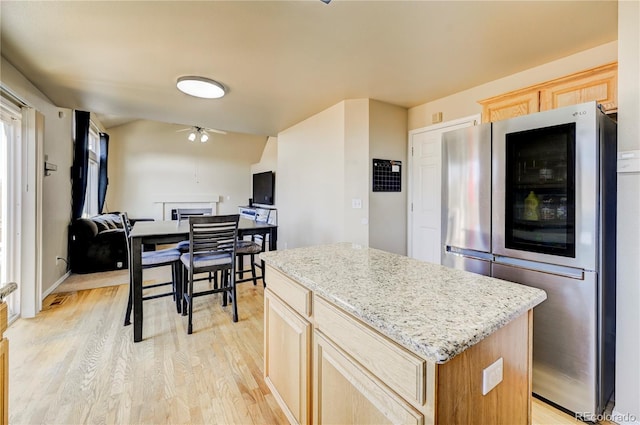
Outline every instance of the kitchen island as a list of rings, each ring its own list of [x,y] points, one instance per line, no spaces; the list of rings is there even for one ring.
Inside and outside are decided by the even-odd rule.
[[[261,258],[266,262],[264,378],[291,423],[377,423],[450,424],[470,423],[487,424],[531,424],[531,353],[532,309],[546,298],[544,291],[347,243],[262,253]]]

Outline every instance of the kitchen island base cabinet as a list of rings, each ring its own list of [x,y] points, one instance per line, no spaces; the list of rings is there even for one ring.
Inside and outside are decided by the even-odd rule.
[[[309,423],[310,390],[310,382],[311,336],[312,328],[310,323],[304,319],[276,296],[267,290],[265,294],[264,325],[264,340],[265,348],[264,369],[265,381],[289,420],[293,424],[304,424]]]
[[[473,424],[531,424],[531,387],[532,309],[528,309],[467,349],[441,363],[405,346],[308,287],[267,265],[266,276],[268,282],[277,282],[265,289],[265,380],[291,423],[334,424],[422,424],[426,425]],[[503,371],[489,374],[484,371],[501,358]],[[492,375],[494,383],[483,393],[484,375]]]

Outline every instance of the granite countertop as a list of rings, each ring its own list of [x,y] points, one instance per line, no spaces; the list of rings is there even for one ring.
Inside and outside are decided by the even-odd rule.
[[[403,346],[433,362],[444,363],[546,299],[546,293],[539,289],[421,261],[407,257],[349,243],[341,243],[261,253],[260,257],[269,265],[281,271],[317,294],[322,296]]]

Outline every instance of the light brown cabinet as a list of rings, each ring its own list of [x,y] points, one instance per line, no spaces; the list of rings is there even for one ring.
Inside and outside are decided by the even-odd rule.
[[[311,359],[311,338],[312,328],[311,324],[270,290],[265,290],[264,324],[265,342],[264,371],[265,381],[287,417],[292,424],[303,424],[310,423],[311,375],[310,363]],[[273,280],[269,279],[270,285]]]
[[[1,391],[0,394],[0,423],[5,425],[8,424],[8,393],[9,373],[8,366],[9,346],[8,341],[3,334],[7,327],[7,307],[6,303],[2,302],[0,304],[0,381],[1,379],[0,386]]]
[[[514,117],[590,101],[595,101],[601,105],[606,113],[617,113],[617,63],[611,63],[546,82],[479,101],[483,108],[482,115],[482,122],[492,122]]]
[[[267,265],[266,276],[269,283],[265,293],[265,380],[291,423],[336,424],[420,424],[429,425],[459,423],[477,424],[496,423],[531,424],[531,339],[532,309],[522,315],[446,363],[437,364],[407,349],[329,301]],[[486,394],[482,394],[483,370],[500,358],[504,361],[503,381]]]

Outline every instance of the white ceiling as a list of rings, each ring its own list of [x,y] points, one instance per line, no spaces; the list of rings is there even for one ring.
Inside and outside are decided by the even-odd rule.
[[[137,119],[210,127],[235,132],[270,136],[342,100],[352,98],[371,98],[408,108],[617,39],[617,1],[358,1],[334,0],[328,5],[318,0],[287,1],[2,1],[0,5],[0,53],[58,106],[96,112],[107,128]],[[228,87],[228,93],[223,99],[209,100],[190,97],[176,90],[175,80],[182,75],[198,75],[216,79]]]

